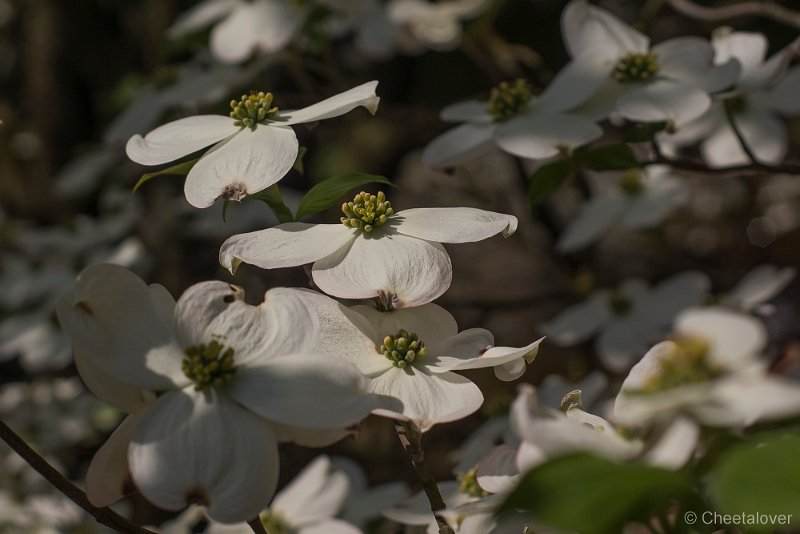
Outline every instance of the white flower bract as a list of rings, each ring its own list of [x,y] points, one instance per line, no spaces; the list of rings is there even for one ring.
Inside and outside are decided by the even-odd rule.
[[[277,440],[272,424],[299,426],[310,430],[344,427],[359,421],[374,408],[373,398],[365,394],[368,380],[350,364],[311,352],[320,328],[316,316],[298,296],[299,290],[271,289],[260,307],[244,303],[242,290],[221,282],[206,282],[190,287],[176,304],[161,286],[148,287],[129,271],[113,265],[96,265],[82,271],[72,297],[59,303],[59,317],[83,363],[78,366],[91,389],[104,400],[133,412],[112,438],[113,444],[103,453],[116,474],[129,471],[134,484],[150,501],[167,510],[177,510],[193,502],[205,504],[211,518],[226,523],[249,520],[265,507],[276,486],[278,474]],[[149,402],[137,401],[138,392],[164,392]],[[120,465],[126,456],[128,467]],[[107,494],[114,498],[113,487]]]
[[[242,262],[264,268],[278,268],[313,263],[312,274],[315,284],[323,291],[336,297],[360,299],[384,296],[390,300],[392,307],[416,306],[430,302],[444,293],[450,286],[452,271],[450,258],[441,243],[462,243],[479,241],[500,233],[506,236],[513,234],[517,226],[517,217],[473,208],[414,208],[396,213],[388,217],[385,223],[368,232],[340,224],[311,224],[299,222],[285,223],[269,229],[234,236],[225,241],[220,250],[220,264],[232,271]]]

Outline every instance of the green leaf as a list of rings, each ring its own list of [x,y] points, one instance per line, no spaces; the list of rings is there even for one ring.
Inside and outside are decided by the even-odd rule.
[[[622,531],[625,524],[632,521],[647,519],[651,514],[665,511],[674,501],[685,502],[688,498],[692,487],[688,478],[684,473],[660,469],[640,464],[620,464],[585,453],[580,453],[553,459],[539,466],[526,475],[508,497],[497,514],[510,510],[523,510],[529,512],[537,519],[555,528],[583,534],[605,534]]]
[[[560,187],[565,180],[570,176],[573,171],[573,164],[570,159],[566,159],[553,162],[542,166],[532,175],[529,190],[529,198],[532,205],[538,204]]]
[[[296,158],[295,162],[293,166],[293,170],[301,174],[304,174],[304,158],[307,152],[307,147],[300,146],[298,150],[298,154]]]
[[[719,460],[710,482],[710,493],[721,514],[752,514],[767,515],[767,520],[755,525],[745,525],[746,532],[758,532],[779,530],[781,524],[775,516],[792,515],[785,520],[792,525],[800,525],[800,436],[771,434],[754,438],[729,449]]]
[[[298,220],[307,215],[320,212],[333,206],[350,190],[368,183],[379,183],[396,187],[391,181],[382,176],[356,172],[337,175],[322,181],[311,188],[301,200],[296,216]]]
[[[574,160],[591,169],[600,171],[609,170],[624,170],[641,167],[631,147],[626,144],[617,144],[615,145],[608,145],[592,149],[579,150],[574,153]]]
[[[656,134],[666,129],[668,123],[664,120],[663,122],[645,123],[639,125],[631,129],[624,134],[623,139],[626,142],[631,143],[648,142],[653,140]]]
[[[282,223],[291,222],[295,220],[290,209],[284,203],[277,184],[275,184],[258,193],[246,197],[246,199],[254,199],[263,201],[269,206],[278,220]]]
[[[295,221],[291,211],[284,203],[277,184],[274,185],[258,193],[244,197],[241,202],[249,200],[260,200],[266,203],[270,208],[278,220],[282,223]],[[225,222],[229,207],[237,202],[229,200],[225,200],[223,204],[222,217]]]
[[[191,169],[200,158],[197,158],[192,160],[177,164],[161,170],[148,173],[142,175],[133,188],[133,192],[136,192],[143,184],[156,177],[163,175],[187,175]]]

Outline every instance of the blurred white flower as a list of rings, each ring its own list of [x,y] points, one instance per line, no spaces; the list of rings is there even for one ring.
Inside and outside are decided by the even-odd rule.
[[[562,404],[562,409],[554,409],[541,406],[537,403],[535,391],[531,386],[521,386],[517,399],[512,403],[511,416],[512,427],[522,441],[517,461],[520,472],[524,472],[546,459],[576,451],[584,451],[593,452],[601,456],[620,461],[635,457],[643,450],[643,443],[637,439],[628,439],[619,434],[612,424],[600,417],[581,410],[580,391],[576,391],[575,404],[571,404],[565,397],[566,405]]]
[[[715,64],[721,64],[735,59],[742,67],[733,90],[721,96],[723,101],[715,102],[707,112],[674,134],[660,134],[658,140],[667,153],[675,153],[678,148],[700,142],[700,151],[706,163],[714,169],[750,163],[749,159],[736,136],[726,115],[726,105],[733,120],[749,149],[762,164],[778,164],[784,159],[789,145],[789,136],[782,117],[794,117],[800,114],[800,104],[797,97],[800,92],[800,67],[789,68],[790,62],[800,49],[800,38],[766,60],[767,39],[761,33],[738,32],[723,28],[714,32],[712,42],[715,52]]]
[[[305,300],[320,318],[322,332],[315,350],[327,354],[333,354],[356,365],[362,372],[372,378],[369,388],[378,398],[378,408],[372,413],[402,420],[411,420],[425,432],[435,424],[458,420],[474,412],[483,403],[483,395],[475,383],[452,371],[492,367],[501,378],[506,378],[504,366],[521,364],[522,368],[537,355],[540,339],[523,348],[493,347],[494,337],[487,330],[475,328],[459,332],[453,315],[434,303],[382,313],[371,306],[361,305],[348,308],[321,294],[305,291]]]
[[[227,523],[250,520],[263,509],[276,488],[278,473],[277,441],[270,421],[282,425],[299,425],[310,430],[344,427],[359,421],[373,409],[373,399],[364,393],[367,381],[352,365],[310,352],[319,331],[317,319],[293,289],[270,289],[260,307],[244,303],[242,290],[221,282],[206,282],[190,287],[176,304],[162,286],[148,286],[130,272],[113,264],[88,267],[78,278],[74,295],[58,304],[59,320],[72,339],[81,376],[99,397],[132,413],[109,440],[117,445],[99,450],[109,459],[104,463],[116,472],[125,472],[125,454],[133,483],[150,501],[167,510],[177,510],[195,501],[206,505],[212,519]],[[134,398],[142,391],[165,392],[156,399],[144,404]],[[309,405],[311,395],[317,402]]]
[[[425,0],[391,0],[386,7],[389,21],[402,31],[396,36],[405,50],[410,52],[428,49],[443,51],[456,49],[461,42],[463,21],[476,17],[487,9],[490,2],[486,0],[451,0],[432,2]]]
[[[477,429],[457,448],[450,453],[449,458],[455,461],[453,473],[457,475],[465,473],[477,466],[483,458],[499,444],[515,448],[519,445],[519,439],[512,431],[509,418],[505,415],[491,418]]]
[[[40,313],[34,313],[14,315],[4,321],[0,322],[0,362],[19,356],[21,365],[26,371],[34,373],[47,369],[64,369],[71,361],[71,352],[68,341],[61,331],[52,323],[49,317]]]
[[[614,419],[625,425],[641,425],[666,418],[678,412],[690,414],[703,424],[714,426],[746,427],[758,421],[779,419],[800,413],[800,384],[769,373],[760,357],[767,343],[767,333],[761,322],[749,316],[718,307],[685,310],[675,320],[673,341],[662,342],[651,349],[633,368],[623,384],[614,406]]]
[[[290,42],[305,16],[304,10],[295,2],[284,0],[204,0],[180,16],[169,30],[169,35],[175,39],[195,32],[213,24],[210,39],[210,48],[214,56],[221,61],[232,63],[240,63],[249,58],[253,52],[268,54],[280,51]]]
[[[382,192],[372,196],[362,191],[352,202],[344,204],[341,224],[312,224],[300,222],[285,223],[265,230],[231,236],[220,248],[220,264],[233,272],[241,262],[268,269],[301,265],[313,262],[312,274],[315,284],[322,290],[337,297],[358,299],[380,297],[388,309],[429,303],[449,289],[452,276],[451,260],[441,243],[462,243],[479,241],[500,233],[505,237],[514,234],[518,222],[514,216],[471,208],[414,208],[396,213]]]
[[[762,305],[773,298],[785,289],[794,279],[796,275],[796,269],[792,267],[779,268],[772,265],[761,265],[754,268],[743,277],[735,287],[721,297],[720,304],[732,307],[747,312],[757,309]]]
[[[636,437],[626,437],[611,422],[582,410],[579,389],[565,397],[560,410],[543,406],[538,402],[534,388],[528,385],[522,385],[511,409],[511,425],[521,442],[517,448],[501,444],[484,457],[477,469],[477,480],[481,487],[492,493],[501,493],[511,490],[517,483],[520,475],[548,460],[574,452],[588,452],[616,461],[624,461],[638,458],[650,464],[669,469],[679,469],[691,458],[699,436],[699,427],[688,418],[675,418],[659,432],[651,432],[649,444]]]
[[[262,93],[241,96],[241,100],[231,102],[231,116],[213,115],[202,115],[184,118],[160,126],[143,137],[139,135],[132,136],[125,147],[130,160],[145,165],[158,165],[173,161],[209,146],[213,145],[192,167],[186,178],[184,190],[187,199],[193,206],[203,208],[211,206],[218,198],[240,200],[246,196],[260,191],[279,181],[294,165],[298,152],[298,142],[291,125],[312,122],[342,115],[358,107],[364,107],[374,114],[380,100],[375,91],[378,82],[374,80],[302,109],[286,112],[272,106],[272,93]]]
[[[689,197],[686,185],[667,165],[650,165],[641,170],[632,169],[623,173],[617,173],[617,186],[597,193],[581,208],[574,220],[565,229],[558,242],[558,250],[565,253],[577,251],[599,239],[608,228],[617,222],[625,227],[635,230],[655,227],[676,209],[687,201]]]
[[[395,505],[407,499],[410,495],[410,491],[406,482],[389,482],[369,487],[365,471],[351,458],[337,456],[332,459],[332,464],[349,478],[349,492],[339,517],[367,531],[370,522],[381,517],[382,510]]]
[[[739,71],[738,61],[732,60],[720,65],[714,65],[714,51],[710,43],[698,37],[682,37],[668,40],[651,47],[648,38],[610,13],[583,0],[572,0],[562,13],[562,31],[566,47],[573,60],[561,73],[582,94],[582,100],[591,97],[579,110],[598,119],[606,118],[614,109],[627,119],[642,122],[668,121],[675,127],[679,127],[703,114],[711,105],[710,93],[724,89],[733,83]]]
[[[328,457],[323,455],[316,458],[310,463],[284,488],[276,494],[270,506],[258,515],[269,533],[315,534],[361,534],[361,530],[350,523],[336,518],[343,506],[349,491],[349,479],[344,473],[334,467]],[[224,525],[212,521],[207,530],[207,534],[250,534],[253,530],[246,524]]]
[[[431,511],[431,506],[425,493],[420,491],[404,501],[383,511],[384,516],[398,523],[409,526],[426,527],[434,532],[438,532],[436,521]],[[447,509],[455,508],[461,505],[477,501],[485,494],[474,482],[463,487],[466,491],[462,491],[462,484],[458,481],[452,480],[437,483]]]
[[[182,65],[170,73],[168,81],[160,83],[155,82],[138,89],[134,98],[111,122],[103,133],[103,140],[106,146],[105,153],[110,153],[116,161],[118,146],[126,143],[130,137],[144,130],[151,129],[163,115],[171,111],[190,112],[200,106],[215,104],[222,100],[235,88],[246,84],[265,68],[264,62],[256,62],[246,67],[216,64],[206,65],[206,61],[197,60],[186,65]]]
[[[625,372],[648,347],[668,331],[673,318],[681,310],[701,304],[709,294],[710,280],[701,272],[687,271],[670,277],[651,288],[641,279],[628,279],[616,290],[601,289],[591,294],[584,302],[568,307],[553,319],[541,325],[538,329],[556,344],[567,346],[578,344],[599,333],[594,346],[603,364],[611,370],[617,372]]]
[[[572,391],[577,390],[581,390],[583,405],[592,407],[608,385],[608,379],[605,374],[598,370],[594,370],[577,382],[570,382],[560,375],[556,374],[550,374],[546,376],[536,390],[538,400],[541,405],[553,408],[559,408],[564,395]]]
[[[465,123],[438,136],[427,146],[423,154],[423,161],[431,167],[445,167],[458,165],[481,156],[497,146],[513,155],[534,160],[550,158],[593,141],[602,135],[602,129],[591,120],[574,114],[564,113],[582,102],[581,98],[575,99],[573,90],[566,86],[562,77],[558,75],[542,95],[534,97],[526,81],[520,79],[513,83],[502,83],[492,91],[490,98],[487,102],[472,100],[454,104],[443,109],[440,116],[443,121]]]

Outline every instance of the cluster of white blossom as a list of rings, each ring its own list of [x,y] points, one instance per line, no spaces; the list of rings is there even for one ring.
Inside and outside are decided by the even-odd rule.
[[[550,250],[565,272],[586,254],[597,253],[597,284],[577,269],[569,275],[576,298],[525,332],[519,347],[498,345],[488,328],[461,328],[447,306],[456,263],[444,245],[475,243],[477,252],[518,231],[533,243],[539,237],[517,216],[456,202],[456,207],[395,207],[386,177],[354,174],[322,180],[304,195],[278,188],[304,158],[298,127],[379,108],[378,81],[369,81],[297,110],[280,109],[281,95],[255,89],[229,101],[229,115],[191,114],[155,127],[164,115],[194,113],[255,79],[284,53],[312,50],[322,41],[348,42],[365,60],[381,62],[393,55],[456,50],[465,36],[462,25],[496,8],[487,0],[303,0],[201,0],[170,27],[169,38],[180,41],[209,28],[209,56],[197,56],[165,85],[146,87],[106,131],[103,145],[62,170],[55,189],[64,201],[103,191],[94,216],[71,217],[69,229],[36,227],[0,214],[0,260],[0,365],[42,375],[29,384],[11,378],[0,381],[0,416],[57,468],[74,474],[76,465],[62,465],[58,453],[108,437],[89,460],[83,485],[90,505],[128,513],[124,499],[135,493],[173,517],[150,528],[161,533],[355,534],[374,533],[388,523],[409,533],[508,534],[581,532],[524,501],[531,481],[562,483],[548,468],[585,453],[609,466],[643,468],[662,477],[698,471],[694,484],[703,485],[719,451],[718,436],[746,439],[753,428],[793,430],[782,424],[800,416],[800,381],[775,369],[780,340],[772,322],[782,311],[772,304],[795,281],[795,268],[758,264],[723,293],[708,264],[646,279],[621,266],[625,257],[603,258],[603,237],[618,227],[703,250],[703,236],[667,226],[698,202],[691,174],[743,168],[768,172],[785,161],[791,143],[786,121],[800,115],[800,66],[793,66],[800,38],[770,56],[764,35],[721,28],[709,40],[687,35],[652,44],[649,37],[588,0],[570,0],[560,16],[568,62],[538,95],[534,83],[523,78],[497,84],[487,96],[446,106],[439,118],[456,126],[435,137],[421,152],[422,162],[432,169],[465,169],[492,153],[517,160],[536,203],[572,178],[548,207],[557,209]],[[166,204],[193,221],[185,233],[215,243],[222,281],[194,282],[176,299],[164,285],[144,281],[154,272],[137,228],[144,209],[116,185],[101,182],[122,160],[122,143],[129,160],[148,167],[172,165],[144,175],[135,188],[158,174],[185,174],[184,199]],[[501,384],[523,378],[545,340],[553,346],[586,348],[598,358],[593,372],[546,375],[538,386],[519,383],[514,397],[448,455],[450,479],[436,482],[426,470],[422,442],[432,428],[477,414],[498,382],[472,371],[490,369]],[[379,484],[350,458],[319,454],[279,490],[282,443],[317,449],[354,437],[370,415],[391,420],[423,487],[415,493],[401,480]],[[88,515],[44,484],[27,465],[4,448],[0,450],[0,529],[42,533],[93,528]],[[311,287],[272,287],[254,304],[239,285],[244,271],[304,267]],[[765,215],[782,221],[781,233],[800,227],[794,198],[758,184]],[[676,498],[621,523],[659,524],[651,531],[676,532],[685,502]],[[302,222],[302,216],[326,212],[362,186],[332,223]],[[241,218],[226,226],[194,209],[216,205]],[[71,366],[100,405],[86,395]],[[505,258],[490,257],[503,272]]]

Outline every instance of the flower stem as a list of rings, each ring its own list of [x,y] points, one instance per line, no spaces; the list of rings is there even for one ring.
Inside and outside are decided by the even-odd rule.
[[[118,532],[137,534],[155,534],[154,532],[139,526],[108,508],[100,508],[91,504],[83,491],[73,484],[54,468],[42,457],[37,453],[18,435],[4,422],[0,420],[0,437],[32,467],[57,489],[76,504],[94,517],[96,521]]]
[[[421,443],[422,433],[414,423],[398,421],[395,424],[395,430],[423,486],[424,491],[430,503],[432,511],[438,525],[440,534],[455,534],[449,525],[437,512],[444,510],[446,506],[435,480],[428,470],[424,460],[424,451]]]

